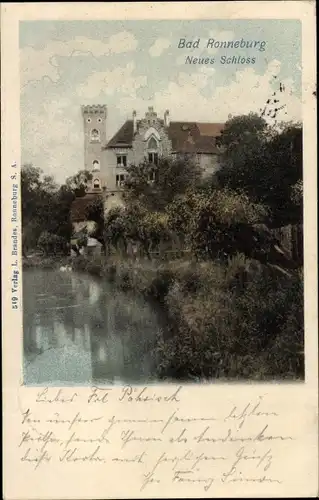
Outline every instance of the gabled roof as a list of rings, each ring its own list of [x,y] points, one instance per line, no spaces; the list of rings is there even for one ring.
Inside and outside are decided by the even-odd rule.
[[[108,143],[106,147],[108,148],[119,147],[132,147],[133,131],[133,120],[127,120],[124,124],[112,138]]]
[[[183,153],[206,153],[215,154],[219,151],[216,145],[216,137],[220,136],[225,124],[217,123],[183,122],[171,122],[167,130],[169,139],[172,141],[172,148],[174,152]],[[124,147],[131,148],[133,140],[133,120],[127,120],[124,124],[112,138],[108,143],[105,149],[112,148],[117,148]]]

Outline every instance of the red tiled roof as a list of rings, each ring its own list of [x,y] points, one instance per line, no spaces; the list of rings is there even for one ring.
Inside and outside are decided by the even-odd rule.
[[[221,135],[221,133],[225,126],[225,124],[219,123],[205,123],[197,122],[197,126],[200,132],[201,137],[202,136],[212,136],[216,137]]]
[[[220,123],[181,122],[171,122],[168,129],[168,135],[172,143],[172,148],[174,152],[185,153],[218,153],[218,149],[216,146],[215,138],[221,135],[224,125]],[[133,135],[133,120],[127,120],[124,124],[108,143],[105,149],[117,147],[132,147]]]
[[[76,198],[73,202],[71,206],[71,222],[80,222],[86,220],[87,220],[87,215],[86,211],[89,206],[92,202],[98,196],[95,194],[86,194],[85,196]]]
[[[220,136],[223,126],[222,124],[191,122],[171,122],[168,131],[168,135],[172,142],[172,147],[173,151],[184,153],[218,153],[218,149],[216,146],[216,137]]]

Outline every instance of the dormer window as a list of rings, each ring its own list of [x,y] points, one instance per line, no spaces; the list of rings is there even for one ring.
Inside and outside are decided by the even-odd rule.
[[[91,134],[91,141],[94,142],[100,142],[100,132],[96,129],[92,129]]]
[[[127,165],[127,155],[120,154],[122,155],[117,155],[117,167],[126,167]]]

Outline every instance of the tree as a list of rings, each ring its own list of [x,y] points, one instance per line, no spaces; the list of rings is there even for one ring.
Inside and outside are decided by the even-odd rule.
[[[193,188],[200,184],[201,180],[201,170],[199,166],[191,161],[186,159],[178,159],[162,158],[157,165],[150,164],[145,162],[136,166],[134,165],[127,167],[128,176],[124,184],[124,199],[128,202],[134,202],[137,200],[146,207],[152,210],[163,211],[165,208],[177,195],[185,193],[188,189]]]
[[[91,235],[92,237],[97,239],[102,245],[103,250],[105,254],[106,249],[105,244],[105,232],[104,225],[105,227],[104,214],[104,204],[103,199],[100,195],[89,204],[86,210],[86,219],[95,222],[95,228]]]
[[[299,124],[286,124],[276,128],[268,126],[264,120],[257,115],[252,114],[245,116],[240,116],[229,120],[226,124],[220,140],[222,150],[221,163],[221,169],[217,174],[219,186],[246,193],[252,201],[264,204],[268,210],[269,218],[268,223],[273,226],[282,226],[290,223],[294,224],[301,221],[302,213],[293,198],[293,187],[297,182],[302,180],[302,130]]]
[[[22,250],[24,257],[29,248],[34,248],[38,239],[43,231],[47,230],[54,233],[54,229],[52,229],[52,224],[56,221],[57,209],[55,195],[56,197],[57,186],[51,176],[43,176],[42,170],[29,164],[25,164],[21,170],[21,186],[22,208]]]
[[[192,197],[191,211],[189,219],[188,230],[188,238],[191,247],[196,255],[212,258],[226,258],[237,253],[244,253],[249,256],[260,246],[256,241],[254,242],[251,238],[247,239],[247,233],[249,228],[256,224],[264,222],[266,212],[263,206],[252,203],[244,193],[237,193],[228,189],[222,190],[215,190],[210,194],[201,194]]]
[[[266,147],[270,132],[268,125],[264,119],[255,114],[249,114],[235,117],[226,122],[225,127],[219,140],[220,146],[222,151],[221,160],[221,168],[217,173],[217,177],[221,186],[237,190],[243,190],[250,195],[253,194],[258,197],[258,190],[255,194],[256,189],[260,190],[262,187],[264,168],[260,161],[264,158],[266,151]]]
[[[41,169],[30,164],[26,164],[22,168],[21,175],[22,217],[22,243],[23,255],[26,256],[29,249],[35,248],[40,235],[44,232],[63,238],[66,242],[70,240],[72,232],[72,226],[70,218],[71,205],[76,195],[83,194],[86,183],[90,178],[91,174],[85,171],[81,171],[74,176],[68,178],[65,184],[61,186],[57,185],[52,176],[44,175]]]
[[[296,196],[299,188],[299,193],[302,193],[302,172],[303,168],[302,151],[302,128],[297,124],[295,125],[289,124],[271,138],[268,144],[268,163],[265,167],[265,183],[266,189],[263,195],[263,202],[269,207],[270,217],[270,224],[276,227],[291,224],[298,224],[302,223],[303,208],[300,197]]]
[[[67,243],[65,239],[58,236],[58,235],[50,233],[46,231],[40,234],[38,241],[38,248],[41,249],[46,256],[52,255],[55,256],[58,254],[66,254],[66,249]]]
[[[160,212],[148,212],[141,220],[138,230],[138,239],[144,250],[148,258],[151,259],[151,252],[156,250],[163,241],[169,241],[171,236],[168,227],[168,219],[167,215]]]
[[[270,263],[292,268],[296,266],[280,247],[279,243],[265,224],[267,217],[267,206],[252,202],[246,194],[224,188],[222,189],[214,189],[209,192],[203,191],[191,192],[177,199],[167,207],[168,219],[168,226],[180,239],[198,258],[219,259],[224,260],[239,253],[264,263]]]
[[[143,205],[136,203],[130,204],[126,207],[117,207],[110,210],[106,216],[105,223],[105,240],[108,245],[112,245],[119,250],[120,243],[123,247],[126,253],[130,242],[139,245],[143,250],[146,256],[151,260],[151,252],[155,250],[162,241],[166,241],[170,238],[170,234],[167,223],[167,217],[166,213],[148,211]]]
[[[73,192],[75,196],[84,196],[86,193],[87,188],[89,183],[92,179],[92,173],[86,170],[80,170],[78,173],[72,176],[68,177],[65,184],[67,188]]]
[[[125,209],[122,207],[112,207],[108,212],[105,218],[105,222],[104,239],[106,248],[110,251],[110,247],[113,246],[118,249],[121,242],[126,248],[127,242],[127,232],[125,216]]]

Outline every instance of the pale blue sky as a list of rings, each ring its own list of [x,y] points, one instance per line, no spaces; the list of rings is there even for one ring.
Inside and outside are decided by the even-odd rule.
[[[301,67],[301,23],[294,20],[258,20],[166,21],[36,21],[20,22],[21,75],[21,108],[22,162],[32,162],[61,181],[83,167],[83,142],[80,104],[106,104],[108,108],[107,135],[109,139],[125,119],[130,118],[134,108],[140,117],[151,104],[160,115],[167,107],[171,111],[171,120],[226,121],[228,116],[259,110],[280,80],[285,83],[286,94],[281,96],[286,107],[281,119],[300,119]],[[267,44],[264,52],[248,49],[222,49],[211,51],[204,49],[208,38],[219,40],[264,40]],[[256,58],[256,64],[236,64],[222,65],[219,60],[222,55]],[[186,55],[215,58],[215,63],[207,65],[185,65]],[[177,48],[180,37],[191,41],[200,38],[202,48],[190,50]]]

